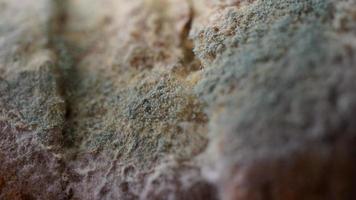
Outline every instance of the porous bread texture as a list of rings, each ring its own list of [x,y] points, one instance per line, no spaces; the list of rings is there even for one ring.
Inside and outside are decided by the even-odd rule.
[[[243,200],[276,199],[355,199],[356,162],[355,158],[356,130],[354,120],[356,115],[355,72],[356,32],[356,3],[352,0],[287,0],[74,0],[38,1],[22,0],[0,0],[0,39],[0,164],[0,199],[205,199]]]

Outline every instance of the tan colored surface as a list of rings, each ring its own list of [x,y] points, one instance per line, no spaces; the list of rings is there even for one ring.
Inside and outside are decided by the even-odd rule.
[[[356,182],[355,135],[356,98],[354,81],[356,77],[356,4],[351,0],[340,1],[332,0],[270,1],[260,0],[109,0],[0,0],[0,164],[0,199],[195,199],[254,200],[267,199],[354,199]]]

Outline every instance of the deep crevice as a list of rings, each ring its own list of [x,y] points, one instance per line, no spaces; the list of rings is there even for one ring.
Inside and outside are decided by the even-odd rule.
[[[80,83],[79,75],[76,69],[77,62],[76,58],[79,54],[75,45],[67,41],[65,36],[66,32],[66,27],[68,19],[68,0],[54,0],[52,3],[52,11],[53,15],[50,22],[49,39],[50,48],[53,50],[57,57],[56,60],[56,69],[55,67],[57,81],[59,86],[61,95],[65,102],[66,107],[65,116],[65,123],[64,127],[62,131],[63,136],[62,147],[69,148],[67,147],[72,147],[73,143],[70,135],[70,131],[72,130],[71,118],[73,118],[74,113],[72,112],[73,108],[73,99],[72,97],[75,89]]]
[[[181,34],[181,48],[183,52],[183,64],[187,69],[188,72],[192,72],[197,71],[201,69],[201,64],[200,60],[196,57],[195,53],[193,52],[194,46],[193,40],[190,38],[190,34],[194,20],[196,14],[192,0],[187,0],[187,1],[189,5],[189,19],[185,25]]]

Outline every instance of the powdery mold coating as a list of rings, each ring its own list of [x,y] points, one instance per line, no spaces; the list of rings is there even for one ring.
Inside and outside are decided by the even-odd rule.
[[[355,136],[356,97],[354,80],[356,80],[356,3],[351,0],[301,0],[295,1],[273,0],[39,0],[0,0],[0,102],[0,199],[103,199],[144,200],[148,199],[207,200],[352,199],[356,198],[355,190],[356,184]]]

